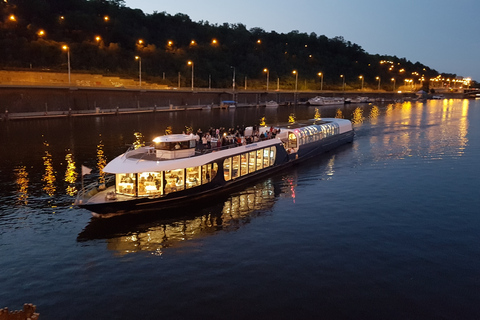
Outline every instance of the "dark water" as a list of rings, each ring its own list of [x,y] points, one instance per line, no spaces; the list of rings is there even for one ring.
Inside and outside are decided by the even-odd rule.
[[[312,118],[314,109],[305,107],[280,107],[278,112],[262,109],[213,110],[112,117],[0,123],[0,308],[20,309],[23,303],[35,303],[42,319],[406,319],[480,319],[480,101],[448,100],[417,103],[365,105],[322,109],[321,116],[334,117],[338,111],[355,122],[356,136],[354,142],[320,158],[258,182],[228,198],[211,199],[211,204],[173,211],[98,220],[91,218],[89,212],[72,206],[75,191],[80,185],[79,169],[82,163],[92,168],[126,150],[124,144],[134,142],[134,132],[141,132],[148,140],[171,125],[176,133],[186,127],[232,126],[257,123],[264,114],[268,122],[285,121],[292,112],[299,119]],[[86,175],[86,183],[97,178]]]

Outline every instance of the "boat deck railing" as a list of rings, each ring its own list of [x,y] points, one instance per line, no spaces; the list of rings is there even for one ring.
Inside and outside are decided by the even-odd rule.
[[[103,183],[98,182],[98,181],[88,184],[78,191],[76,200],[76,204],[79,204],[95,195],[96,194],[100,191],[114,184],[115,180],[115,175],[109,175],[105,177],[105,182]]]

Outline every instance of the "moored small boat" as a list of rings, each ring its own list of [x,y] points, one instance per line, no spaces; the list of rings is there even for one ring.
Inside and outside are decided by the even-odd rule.
[[[249,127],[245,129],[245,137],[237,137],[238,143],[214,147],[206,151],[198,149],[195,136],[182,134],[166,135],[155,138],[149,146],[143,146],[136,149],[131,148],[107,164],[103,171],[111,175],[104,185],[92,185],[80,191],[75,204],[89,210],[96,216],[163,209],[179,206],[227,192],[236,187],[279,170],[286,166],[317,156],[336,147],[353,141],[354,134],[351,122],[345,119],[323,118],[285,125],[255,128]]]
[[[267,101],[265,104],[266,107],[269,108],[276,108],[280,105],[277,102],[272,100],[273,101]]]
[[[312,105],[341,105],[345,103],[345,99],[342,97],[329,97],[315,96],[317,97],[312,98],[307,101],[307,104]]]

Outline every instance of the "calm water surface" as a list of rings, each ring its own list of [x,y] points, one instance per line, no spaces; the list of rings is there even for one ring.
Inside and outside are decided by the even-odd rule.
[[[76,190],[80,185],[79,167],[83,164],[95,168],[124,151],[125,144],[134,142],[134,132],[141,132],[148,140],[172,126],[175,133],[186,128],[230,127],[257,123],[263,115],[268,122],[286,121],[291,112],[299,119],[313,118],[314,109],[302,106],[278,108],[278,112],[261,108],[163,113],[124,116],[0,123],[0,308],[20,309],[23,303],[35,303],[42,319],[315,319],[480,319],[480,100],[446,100],[423,103],[377,104],[321,109],[321,116],[332,117],[338,114],[355,122],[356,137],[353,143],[280,174],[268,177],[226,198],[213,198],[210,205],[171,211],[103,219],[92,219],[89,212],[72,206]],[[94,174],[84,178],[86,183],[98,178]]]

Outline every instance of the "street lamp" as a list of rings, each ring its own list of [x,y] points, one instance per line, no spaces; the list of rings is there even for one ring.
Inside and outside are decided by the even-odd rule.
[[[235,90],[235,77],[236,79],[235,74],[236,68],[233,66],[231,66],[229,67],[233,69],[233,73],[232,86],[234,92]],[[216,44],[216,41],[214,38],[215,42]]]
[[[393,90],[395,93],[396,79],[395,78],[391,78],[391,81],[393,81]]]
[[[67,58],[68,72],[68,76],[69,86],[71,83],[71,70],[70,59],[70,55],[69,46],[65,45],[63,45],[62,48],[63,50],[67,51]]]
[[[323,91],[323,74],[324,73],[320,72],[319,71],[318,76],[322,77],[321,78],[321,91]]]
[[[364,77],[362,75],[358,77],[360,78],[358,79],[361,79],[361,89],[363,92],[364,82]]]
[[[188,65],[191,65],[192,68],[191,73],[191,88],[193,92],[194,89],[194,65],[193,61],[188,61]]]
[[[342,90],[345,91],[345,78],[343,74],[339,76],[342,78]]]
[[[296,78],[295,85],[295,92],[297,92],[298,84],[298,72],[295,70],[291,73],[295,74]]]
[[[141,57],[137,56],[135,56],[135,60],[138,60],[139,62],[139,85],[141,88],[142,83],[141,72]]]
[[[267,74],[266,83],[266,89],[268,92],[269,88],[269,69],[266,68],[262,71],[265,72]]]
[[[380,82],[381,80],[379,76],[378,77],[377,75],[376,80],[378,80],[378,90],[380,90]]]

